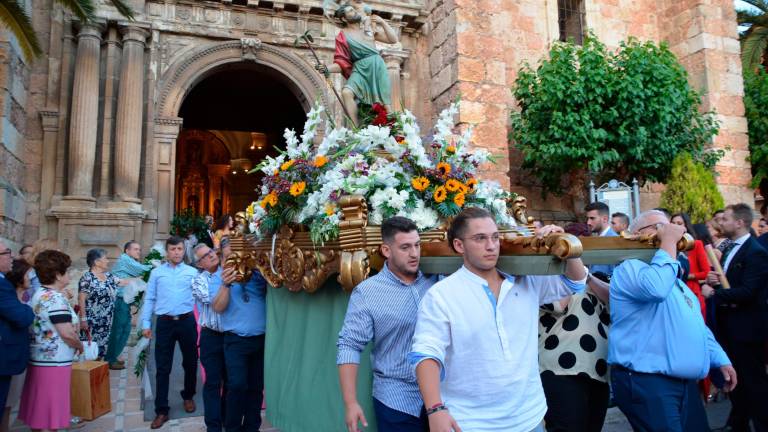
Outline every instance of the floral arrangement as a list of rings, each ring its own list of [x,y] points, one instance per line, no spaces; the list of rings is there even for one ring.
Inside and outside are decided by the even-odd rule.
[[[385,219],[396,215],[407,216],[422,230],[432,229],[459,213],[464,206],[475,206],[489,209],[500,226],[515,226],[515,222],[508,212],[506,203],[516,195],[504,190],[498,183],[478,179],[479,166],[493,161],[492,155],[484,149],[470,149],[471,128],[459,136],[453,133],[454,117],[458,112],[458,103],[454,103],[440,114],[432,136],[425,145],[415,118],[409,111],[390,113],[381,105],[374,105],[367,116],[367,125],[354,130],[327,124],[325,135],[319,145],[313,146],[324,107],[317,105],[310,111],[300,137],[292,130],[285,130],[286,149],[276,157],[267,157],[256,169],[264,175],[259,200],[251,204],[246,211],[251,232],[263,235],[275,234],[283,224],[299,224],[309,227],[312,240],[318,244],[337,238],[342,214],[337,202],[344,195],[362,194],[368,203],[370,225],[379,225]]]

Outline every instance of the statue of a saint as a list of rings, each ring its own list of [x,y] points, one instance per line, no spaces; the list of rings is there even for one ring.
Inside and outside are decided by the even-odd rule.
[[[347,80],[342,90],[342,97],[345,110],[355,124],[358,125],[358,104],[363,103],[369,105],[379,103],[391,110],[391,86],[386,65],[375,45],[375,41],[391,44],[398,43],[398,35],[385,20],[377,15],[368,15],[367,7],[358,0],[344,0],[340,3],[330,0],[324,4],[327,16],[331,16],[343,27],[335,40],[334,64],[326,65],[318,64],[317,69],[324,74],[341,73]]]

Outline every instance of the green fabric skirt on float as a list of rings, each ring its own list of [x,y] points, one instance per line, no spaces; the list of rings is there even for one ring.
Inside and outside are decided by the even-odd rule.
[[[312,294],[304,292],[291,292],[284,288],[267,288],[267,318],[264,379],[265,384],[266,416],[270,423],[282,432],[336,432],[346,430],[344,418],[344,406],[341,393],[336,362],[336,342],[345,316],[349,295],[342,290],[335,277],[331,277],[318,291]],[[369,424],[365,431],[376,431],[375,417],[372,406],[372,377],[369,346],[362,355],[358,376],[357,395]]]

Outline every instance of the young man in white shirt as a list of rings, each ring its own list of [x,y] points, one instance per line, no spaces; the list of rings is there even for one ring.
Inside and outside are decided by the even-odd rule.
[[[417,378],[427,412],[431,432],[489,431],[520,432],[543,431],[542,422],[547,407],[539,375],[538,358],[538,307],[584,289],[587,273],[581,259],[567,260],[564,276],[509,276],[496,269],[500,248],[500,234],[492,215],[484,209],[467,208],[455,218],[448,233],[448,239],[454,250],[463,256],[464,266],[452,275],[437,283],[427,293],[420,304],[410,361],[415,365]],[[539,229],[538,236],[563,232],[561,228],[549,225]]]

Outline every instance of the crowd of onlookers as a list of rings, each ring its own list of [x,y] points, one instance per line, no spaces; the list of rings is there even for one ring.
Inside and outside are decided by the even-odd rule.
[[[636,430],[709,430],[703,404],[726,395],[733,405],[727,430],[768,430],[766,355],[768,351],[768,234],[764,215],[754,232],[752,209],[744,204],[731,205],[703,223],[692,224],[689,215],[656,208],[631,219],[600,202],[587,205],[585,224],[535,226],[536,235],[544,236],[559,232],[606,237],[628,234],[657,237],[659,249],[648,263],[637,260],[584,266],[580,258],[567,260],[563,276],[514,276],[497,270],[501,236],[493,218],[484,210],[469,207],[452,220],[448,233],[449,245],[464,258],[462,269],[445,277],[423,275],[419,269],[420,237],[412,221],[398,216],[382,223],[384,268],[354,289],[338,341],[338,366],[347,427],[352,432],[367,421],[357,398],[357,366],[367,343],[372,343],[374,409],[379,431],[508,431],[600,431],[611,399],[622,410]],[[131,333],[132,308],[123,291],[149,274],[138,326],[145,338],[154,340],[156,416],[150,427],[159,429],[169,418],[168,390],[174,351],[179,345],[184,372],[183,407],[189,414],[197,410],[194,402],[199,362],[205,373],[203,393],[205,423],[209,431],[259,430],[263,387],[266,282],[257,271],[245,279],[226,265],[233,219],[224,216],[190,251],[188,239],[172,236],[165,242],[163,263],[143,264],[140,244],[128,241],[113,264],[104,249],[91,249],[86,256],[87,269],[74,286],[70,281],[71,259],[52,241],[42,240],[15,253],[0,242],[0,405],[6,407],[0,431],[7,430],[10,407],[19,402],[19,419],[34,430],[68,429],[79,426],[69,413],[72,364],[80,359],[87,340],[98,346],[97,358],[118,371],[126,366],[119,358]],[[677,251],[677,242],[686,232],[696,240],[691,251]]]

